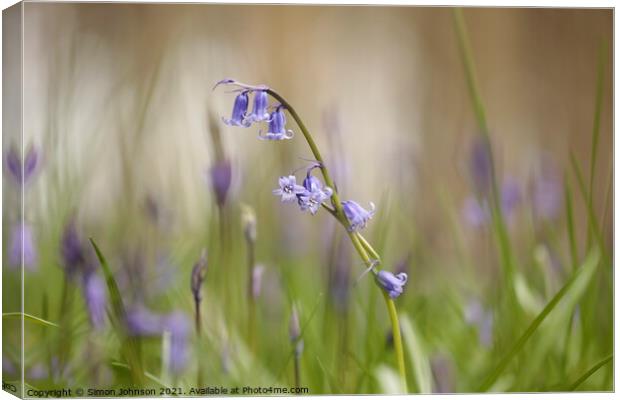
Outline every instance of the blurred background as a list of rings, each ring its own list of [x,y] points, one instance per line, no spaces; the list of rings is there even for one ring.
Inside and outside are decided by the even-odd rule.
[[[36,255],[25,275],[26,311],[61,326],[26,328],[26,375],[33,387],[57,387],[63,382],[89,382],[107,388],[129,380],[114,327],[107,320],[98,328],[87,278],[77,279],[68,272],[67,233],[74,230],[84,254],[90,254],[89,236],[95,239],[110,264],[126,307],[179,318],[189,327],[176,335],[136,329],[142,348],[141,365],[165,385],[294,385],[294,355],[288,335],[292,304],[296,304],[304,328],[300,383],[313,393],[377,393],[394,391],[395,368],[388,320],[370,275],[355,283],[363,268],[343,230],[325,211],[310,217],[272,195],[278,177],[296,172],[300,181],[312,155],[291,117],[287,126],[297,134],[293,140],[273,143],[256,140],[260,127],[242,128],[225,126],[219,118],[229,118],[235,94],[212,86],[223,77],[270,86],[293,105],[314,137],[336,181],[341,197],[378,207],[364,234],[383,256],[383,269],[408,272],[409,282],[396,304],[402,317],[411,392],[476,392],[529,324],[580,267],[595,269],[561,304],[562,312],[542,325],[489,389],[499,391],[573,390],[570,384],[612,352],[611,210],[612,132],[612,9],[463,9],[480,95],[484,104],[516,279],[506,281],[494,228],[476,185],[480,167],[480,128],[472,105],[451,8],[393,7],[77,4],[27,3],[24,8],[24,160],[31,145],[37,153],[36,169],[26,187],[24,220]],[[201,303],[204,332],[195,332],[190,273],[205,248],[208,262]],[[612,390],[612,368],[607,364],[578,386],[578,390]],[[19,277],[8,259],[12,244],[5,234],[5,286]],[[262,264],[262,279],[255,296],[246,291],[256,264]],[[187,339],[188,355],[177,361],[165,349],[177,349],[175,337]],[[17,217],[5,206],[5,232],[13,232]],[[587,193],[580,191],[570,153],[583,173]],[[248,218],[257,229],[256,241],[247,238]],[[593,142],[593,123],[600,112],[600,127]],[[516,292],[516,304],[505,302],[506,292]],[[52,374],[54,362],[64,366],[57,377]]]

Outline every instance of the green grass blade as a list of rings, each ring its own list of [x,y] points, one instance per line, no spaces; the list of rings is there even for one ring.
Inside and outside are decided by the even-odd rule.
[[[22,316],[27,320],[41,325],[53,327],[57,328],[60,326],[57,324],[38,317],[26,313],[16,312],[2,313],[3,318],[21,318]]]
[[[603,255],[606,260],[607,257],[602,237],[599,230],[597,219],[592,206],[588,200],[588,196],[582,171],[572,150],[570,155],[572,167],[576,176],[580,193],[586,203],[588,222],[588,231],[593,233]]]
[[[569,390],[573,391],[578,387],[592,375],[597,371],[608,363],[613,359],[613,353],[596,364],[585,373],[570,386]]]
[[[584,267],[577,269],[565,284],[547,304],[532,322],[506,355],[504,356],[478,389],[478,391],[483,392],[488,390],[502,373],[512,360],[519,352],[545,319],[562,299],[573,285],[579,276],[583,273],[585,265],[598,264],[600,254],[595,249],[584,263]]]
[[[572,195],[569,183],[565,178],[565,204],[567,227],[569,242],[570,251],[571,257],[571,262],[573,271],[577,268],[578,262],[578,257],[576,241],[575,234],[573,214]]]
[[[405,315],[401,315],[401,327],[405,345],[413,369],[416,385],[420,393],[427,394],[432,393],[432,388],[433,380],[430,363],[427,354],[417,330],[409,318]]]
[[[595,100],[595,110],[593,122],[591,147],[590,162],[589,190],[588,195],[588,203],[589,207],[593,207],[593,189],[596,166],[598,143],[600,135],[600,125],[602,105],[605,55],[604,51],[606,43],[602,42],[599,48],[599,55],[597,73],[596,91]]]
[[[111,301],[113,313],[109,313],[113,324],[121,342],[121,351],[128,363],[133,378],[136,383],[141,384],[144,380],[144,372],[142,367],[140,342],[136,338],[128,336],[124,333],[124,328],[123,324],[126,316],[126,312],[118,286],[110,269],[107,261],[94,240],[90,238],[91,243],[102,267]]]

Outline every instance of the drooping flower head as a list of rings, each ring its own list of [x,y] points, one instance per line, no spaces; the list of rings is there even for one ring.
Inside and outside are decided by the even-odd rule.
[[[305,189],[304,193],[298,195],[298,203],[302,211],[309,211],[313,215],[317,213],[322,203],[330,198],[333,192],[331,188],[328,187],[324,187],[319,179],[311,174],[311,170],[317,166],[313,166],[308,170],[307,175],[303,182],[304,189]]]
[[[286,177],[284,176],[279,178],[279,188],[272,191],[275,196],[281,196],[281,202],[292,202],[297,199],[297,195],[302,194],[307,190],[304,187],[296,183],[296,177],[293,175]]]
[[[251,114],[247,118],[250,123],[252,123],[269,120],[270,116],[267,110],[268,106],[268,93],[264,90],[259,90],[254,92],[254,96],[253,109]]]
[[[269,118],[268,131],[267,133],[263,135],[262,132],[259,132],[259,138],[263,140],[282,140],[291,139],[293,136],[293,130],[286,130],[286,119],[283,106],[279,105],[272,113]]]
[[[407,274],[403,272],[399,273],[396,275],[388,271],[382,270],[377,273],[375,277],[376,281],[388,294],[393,300],[403,293],[403,290],[408,278]]]
[[[362,229],[366,227],[367,222],[371,219],[375,212],[375,207],[374,203],[370,202],[370,210],[367,210],[362,207],[355,201],[350,200],[348,201],[343,201],[342,204],[344,212],[350,224],[349,231],[357,231]]]
[[[25,223],[23,221],[12,227],[9,257],[9,263],[11,267],[17,268],[21,268],[23,260],[23,266],[27,269],[32,271],[36,269],[37,253],[33,231],[29,224]]]
[[[92,326],[96,329],[101,329],[105,323],[107,300],[107,290],[104,282],[100,276],[93,272],[85,274],[83,278],[83,293]]]
[[[231,183],[231,176],[232,174],[230,160],[220,160],[213,164],[209,170],[212,188],[215,195],[218,206],[221,207],[225,204],[227,196]]]
[[[224,123],[230,126],[235,126],[248,127],[252,124],[246,118],[248,107],[248,90],[242,90],[236,97],[234,103],[233,108],[230,119],[221,118]]]

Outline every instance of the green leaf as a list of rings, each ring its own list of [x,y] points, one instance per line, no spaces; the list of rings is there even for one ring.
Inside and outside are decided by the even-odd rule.
[[[585,373],[570,386],[569,390],[573,391],[578,387],[592,375],[601,368],[608,363],[613,359],[613,353],[596,364]]]
[[[16,312],[2,313],[3,318],[14,318],[18,319],[22,317],[26,320],[42,325],[47,326],[54,327],[58,328],[60,326],[57,324],[38,317],[26,313]]]
[[[411,320],[405,315],[401,315],[401,328],[405,344],[413,370],[416,383],[420,393],[432,393],[432,389],[433,379],[429,360],[422,340],[419,336],[418,331]]]
[[[593,273],[593,269],[597,266],[600,258],[600,253],[595,249],[590,254],[581,268],[577,269],[565,284],[547,304],[545,307],[532,322],[506,355],[499,362],[479,388],[478,391],[483,392],[488,390],[498,378],[516,355],[521,350],[532,335],[534,334],[541,324],[556,306],[565,296],[581,275],[586,271],[590,274]],[[580,283],[586,282],[587,286],[587,280],[581,279]]]

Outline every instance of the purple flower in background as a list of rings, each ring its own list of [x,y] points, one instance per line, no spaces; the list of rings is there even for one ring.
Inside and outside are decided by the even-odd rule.
[[[562,201],[562,181],[554,165],[547,159],[543,164],[539,176],[534,180],[532,197],[533,203],[533,207],[535,215],[540,218],[550,220],[557,218],[559,213]]]
[[[29,225],[23,222],[21,222],[12,227],[11,236],[11,240],[9,256],[9,264],[13,267],[21,268],[22,264],[22,260],[25,268],[32,271],[36,269],[37,254],[33,231]]]
[[[492,160],[490,143],[486,137],[480,135],[475,138],[472,145],[469,163],[470,171],[475,189],[479,193],[486,193],[488,190],[491,183],[492,175]]]
[[[22,174],[22,162],[17,150],[13,147],[8,151],[5,157],[5,161],[8,172],[15,182],[20,185],[28,183],[34,175],[35,172],[38,165],[38,152],[34,146],[30,146],[25,156],[25,159],[23,163],[23,177]]]
[[[516,209],[521,200],[521,191],[518,182],[510,178],[504,179],[501,189],[501,202],[502,212],[505,218],[510,218]]]
[[[252,113],[248,117],[248,122],[252,123],[269,120],[270,116],[267,111],[268,105],[268,96],[267,92],[263,90],[259,90],[254,92],[254,100]]]
[[[244,90],[237,95],[234,102],[231,118],[229,119],[222,118],[223,122],[228,125],[234,126],[250,127],[250,122],[246,120],[246,116],[248,108],[248,91]]]
[[[264,135],[262,135],[262,132],[259,132],[259,138],[263,140],[282,140],[291,139],[293,136],[293,131],[285,129],[286,119],[282,104],[276,108],[276,109],[271,115],[269,121],[268,132]]]
[[[89,314],[91,323],[96,330],[102,328],[105,322],[107,301],[107,290],[104,281],[95,273],[90,272],[85,274],[83,278],[83,293]]]
[[[187,317],[182,312],[173,312],[165,317],[163,322],[164,328],[166,331],[170,332],[170,368],[174,373],[178,373],[183,370],[187,363],[188,357],[188,336],[190,329],[190,323]]]
[[[210,169],[210,174],[212,187],[215,194],[218,206],[221,207],[225,204],[226,199],[231,182],[231,163],[227,160],[222,160],[215,163]]]
[[[296,181],[296,177],[293,175],[286,177],[279,177],[279,184],[280,188],[272,191],[273,194],[277,196],[281,196],[281,202],[292,202],[297,199],[297,195],[305,192],[305,188],[303,186],[297,185]]]
[[[372,217],[375,212],[375,205],[371,201],[369,211],[360,206],[357,202],[353,201],[343,201],[342,204],[344,212],[350,224],[349,231],[356,231],[365,228],[366,224]]]
[[[153,336],[161,334],[164,327],[162,316],[154,313],[147,309],[141,306],[136,306],[127,311],[126,318],[126,322],[127,328],[130,334],[136,336]]]
[[[404,285],[406,284],[408,277],[406,273],[400,273],[395,275],[388,271],[382,270],[377,273],[375,278],[378,284],[386,291],[387,291],[390,298],[394,299],[403,293]]]
[[[82,266],[83,266],[86,260],[83,246],[77,231],[75,220],[72,218],[65,228],[62,238],[61,245],[61,253],[66,271],[69,276],[71,276]]]
[[[491,345],[492,341],[493,315],[491,312],[484,309],[482,304],[477,299],[473,299],[468,302],[464,312],[465,322],[469,325],[477,326],[480,343],[487,347]]]
[[[478,228],[483,226],[487,223],[490,216],[490,212],[486,200],[479,201],[473,196],[469,196],[465,199],[462,211],[462,215],[466,223],[475,228]]]

